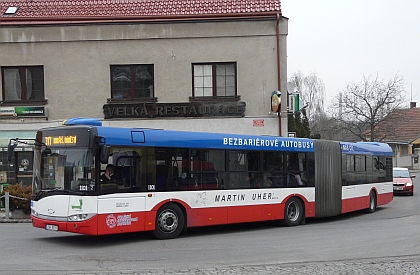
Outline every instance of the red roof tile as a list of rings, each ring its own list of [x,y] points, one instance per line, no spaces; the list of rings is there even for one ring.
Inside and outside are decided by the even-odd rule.
[[[399,109],[395,110],[387,116],[385,120],[380,123],[376,128],[377,135],[382,137],[381,140],[390,143],[394,142],[399,143],[406,143],[408,144],[414,141],[420,137],[420,108],[412,108],[408,109]]]
[[[96,20],[116,18],[123,19],[148,18],[181,17],[222,17],[230,15],[257,16],[272,15],[281,12],[280,0],[61,0],[60,0],[2,0],[0,3],[0,24],[4,24],[7,22],[26,21],[36,19],[45,21],[76,20]],[[12,15],[5,14],[8,7],[18,7],[17,12]]]

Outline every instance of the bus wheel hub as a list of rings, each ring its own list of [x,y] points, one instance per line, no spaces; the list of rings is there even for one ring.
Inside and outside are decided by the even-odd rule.
[[[161,231],[169,232],[174,230],[177,228],[178,222],[177,216],[173,212],[169,211],[164,211],[160,214],[159,219],[159,227],[163,230]]]

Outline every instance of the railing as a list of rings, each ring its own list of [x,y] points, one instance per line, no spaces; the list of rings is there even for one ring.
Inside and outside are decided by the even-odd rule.
[[[10,198],[18,199],[23,200],[28,200],[25,198],[23,198],[15,196],[9,194],[9,192],[5,192],[5,195],[1,196],[0,199],[5,198],[5,215],[6,219],[9,219],[10,203]]]

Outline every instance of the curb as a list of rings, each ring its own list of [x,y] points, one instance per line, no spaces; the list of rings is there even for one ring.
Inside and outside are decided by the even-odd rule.
[[[0,218],[0,223],[31,223],[31,219],[12,219]]]
[[[31,223],[32,221],[29,215],[18,215],[14,217],[11,217],[7,218],[3,209],[1,209],[0,212],[0,223]]]

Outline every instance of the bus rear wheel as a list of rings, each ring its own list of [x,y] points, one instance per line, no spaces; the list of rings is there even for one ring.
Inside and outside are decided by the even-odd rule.
[[[369,213],[372,213],[376,211],[377,206],[376,193],[373,191],[370,192],[370,197],[369,208],[368,208],[365,210]]]
[[[184,225],[184,215],[180,207],[173,203],[167,203],[160,208],[157,214],[156,221],[156,225],[153,234],[156,238],[161,239],[170,239],[175,238],[182,232]]]
[[[296,226],[300,224],[302,220],[304,215],[302,202],[297,198],[293,197],[295,198],[291,198],[286,202],[284,210],[284,220],[282,221],[283,225],[288,226]]]

